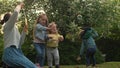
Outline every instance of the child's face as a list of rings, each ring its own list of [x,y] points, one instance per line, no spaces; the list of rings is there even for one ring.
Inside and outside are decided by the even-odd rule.
[[[51,33],[57,33],[57,27],[55,23],[51,25]]]
[[[54,25],[53,23],[52,28],[52,29],[56,29],[57,28],[55,23]]]
[[[48,16],[44,15],[39,19],[40,23],[40,24],[45,25],[46,25],[47,21],[47,17]]]

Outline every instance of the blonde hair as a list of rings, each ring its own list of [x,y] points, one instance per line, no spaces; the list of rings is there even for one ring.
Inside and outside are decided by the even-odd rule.
[[[52,22],[48,24],[48,27],[53,27],[51,26],[56,25],[55,22]]]
[[[41,17],[46,16],[47,18],[47,15],[43,13],[39,15],[34,24],[33,29],[33,39],[35,39],[35,34],[34,33],[36,29],[36,26],[39,22],[40,18],[43,18]],[[46,20],[46,25],[44,26],[48,26],[48,18]]]
[[[55,22],[51,22],[48,26],[49,28],[54,29],[54,25],[56,28],[56,30],[58,34],[58,30],[56,26],[57,26]],[[51,31],[48,32],[51,33]]]

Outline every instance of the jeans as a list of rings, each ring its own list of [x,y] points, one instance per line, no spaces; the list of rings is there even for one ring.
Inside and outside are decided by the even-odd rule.
[[[43,43],[34,43],[34,46],[37,52],[37,60],[36,58],[37,62],[38,63],[39,63],[41,68],[42,67],[44,66],[45,58],[45,44]]]
[[[18,49],[14,46],[10,46],[12,47],[8,47],[4,50],[2,59],[4,63],[11,67],[16,68],[20,68],[18,67],[23,68],[37,68],[36,65],[33,64],[29,59],[24,56],[21,50],[21,49],[18,48]]]
[[[96,52],[96,49],[94,48],[88,48],[86,54],[86,64],[88,67],[91,63],[92,61],[92,66],[95,66],[96,65],[96,61],[94,56]],[[90,60],[91,60],[91,61],[90,62]]]

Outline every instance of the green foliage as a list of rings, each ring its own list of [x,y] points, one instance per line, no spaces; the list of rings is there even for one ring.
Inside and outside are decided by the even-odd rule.
[[[102,53],[106,55],[105,60],[108,61],[120,61],[120,52],[119,54],[120,50],[119,47],[120,49],[120,41],[119,43],[120,40],[116,40],[101,38],[103,39],[101,39],[97,41],[98,47],[102,52]],[[101,42],[102,42],[102,43],[101,44]]]
[[[66,65],[76,64],[77,63],[76,59],[78,55],[79,57],[79,50],[80,46],[75,44],[74,43],[69,41],[66,41],[60,44],[62,45],[59,46],[60,58],[60,63],[63,65],[68,64]]]
[[[48,16],[49,20],[49,22],[54,21],[57,23],[59,30],[60,33],[65,37],[65,41],[64,42],[60,44],[59,51],[60,49],[61,64],[75,64],[77,63],[76,58],[79,54],[80,41],[79,40],[80,26],[81,28],[83,24],[89,24],[97,30],[99,34],[100,38],[108,38],[112,40],[113,41],[118,40],[120,39],[120,34],[119,36],[120,30],[120,0],[24,0],[25,6],[23,10],[22,8],[21,14],[20,12],[21,16],[19,19],[21,23],[20,30],[22,30],[23,25],[24,27],[24,20],[26,15],[29,25],[29,32],[26,38],[25,43],[22,48],[25,55],[33,61],[36,61],[34,60],[35,58],[36,52],[33,47],[32,44],[32,35],[33,25],[35,21],[36,20],[40,10],[44,10]],[[0,14],[4,14],[5,12],[9,12],[9,11],[13,12],[13,10],[15,7],[17,3],[17,0],[0,0],[0,7],[1,9]],[[103,48],[99,50],[105,49],[106,52],[104,53],[108,53],[110,54],[108,57],[112,54],[118,54],[116,55],[114,56],[112,60],[116,60],[119,59],[119,53],[118,55],[119,49],[118,52],[110,51],[113,53],[109,53],[106,48]],[[4,35],[0,34],[0,55],[2,55],[3,47],[3,36]],[[96,57],[97,59],[98,57],[98,63],[100,63],[104,61],[104,59],[102,60],[101,52],[99,51],[98,50]],[[100,44],[104,42],[103,40]],[[108,45],[109,45],[109,43],[105,44]],[[120,44],[115,44],[118,45]],[[100,48],[103,46],[99,47]],[[116,41],[118,42],[120,41]],[[109,49],[109,46],[108,47]]]
[[[97,50],[95,55],[96,59],[96,62],[99,64],[105,62],[105,56],[103,56],[103,54],[98,50]]]
[[[2,56],[3,50],[3,43],[0,43],[0,59],[1,61],[2,60]],[[3,40],[1,36],[0,37],[0,42],[3,42]],[[0,61],[0,66],[2,62]]]

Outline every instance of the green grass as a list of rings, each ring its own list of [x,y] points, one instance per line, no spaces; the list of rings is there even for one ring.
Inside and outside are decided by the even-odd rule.
[[[120,68],[120,62],[105,62],[107,63],[99,64],[96,66],[99,68]],[[59,67],[64,68],[86,68],[85,65],[62,65]],[[46,65],[45,68],[48,68]],[[0,66],[0,68],[1,68],[1,67]],[[92,67],[91,66],[91,68],[92,68]]]
[[[107,63],[99,64],[96,66],[99,68],[120,68],[120,62],[105,62]],[[86,68],[85,65],[64,65],[62,66],[61,64],[61,68]],[[47,66],[44,68],[49,68]],[[92,67],[91,66],[91,68],[92,68]]]

